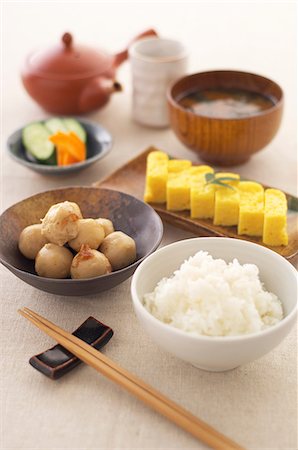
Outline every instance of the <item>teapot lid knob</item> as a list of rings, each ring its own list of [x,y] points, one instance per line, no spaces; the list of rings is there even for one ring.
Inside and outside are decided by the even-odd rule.
[[[73,39],[71,34],[67,32],[65,33],[64,33],[62,37],[62,41],[65,46],[66,49],[70,49],[71,45],[72,45],[72,41]]]

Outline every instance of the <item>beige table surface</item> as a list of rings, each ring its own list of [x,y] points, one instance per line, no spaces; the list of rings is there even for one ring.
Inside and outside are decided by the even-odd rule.
[[[227,373],[209,373],[194,368],[159,349],[141,329],[133,313],[130,296],[130,280],[108,292],[96,296],[71,298],[50,295],[29,287],[1,266],[2,288],[1,308],[2,388],[1,444],[3,449],[204,449],[204,446],[88,367],[82,366],[57,382],[50,381],[27,364],[30,356],[51,346],[53,342],[16,313],[18,307],[29,306],[70,331],[92,314],[115,329],[115,335],[103,352],[218,429],[249,449],[297,449],[297,349],[294,330],[275,351],[254,362]],[[282,85],[285,92],[286,104],[283,122],[277,137],[267,148],[237,170],[242,174],[294,193],[296,189],[296,112],[295,5],[289,2],[229,3],[225,2],[103,3],[3,2],[3,37],[2,144],[1,153],[2,163],[1,190],[2,210],[19,200],[43,190],[60,186],[88,185],[104,177],[151,144],[158,146],[176,156],[197,159],[178,142],[170,130],[153,130],[139,126],[131,120],[131,85],[129,63],[119,69],[119,81],[125,85],[125,92],[115,95],[106,109],[89,116],[92,120],[100,122],[112,133],[115,142],[111,153],[103,160],[78,175],[63,177],[46,177],[27,170],[9,159],[5,151],[5,141],[10,133],[27,122],[47,116],[26,94],[20,83],[19,68],[26,53],[37,46],[55,42],[65,30],[71,31],[77,40],[115,50],[120,49],[133,35],[147,27],[155,26],[162,35],[181,39],[191,51],[190,71],[223,68],[243,69],[271,77]],[[192,235],[165,225],[163,245]]]

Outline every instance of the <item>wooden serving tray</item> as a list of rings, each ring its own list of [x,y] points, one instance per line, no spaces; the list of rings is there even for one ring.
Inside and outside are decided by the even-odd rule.
[[[259,237],[241,236],[237,235],[237,227],[227,227],[214,225],[211,220],[205,219],[192,219],[188,211],[182,211],[178,212],[168,211],[165,204],[156,204],[152,203],[151,205],[163,220],[191,232],[199,236],[216,236],[236,238],[250,241],[266,246]],[[94,186],[118,190],[132,195],[143,201],[144,188],[145,184],[146,164],[147,154],[157,149],[153,147],[149,147],[144,152],[121,167],[105,179],[95,183]],[[288,226],[289,242],[287,246],[271,247],[267,246],[287,259],[292,259],[298,252],[298,198],[286,193],[288,201]]]

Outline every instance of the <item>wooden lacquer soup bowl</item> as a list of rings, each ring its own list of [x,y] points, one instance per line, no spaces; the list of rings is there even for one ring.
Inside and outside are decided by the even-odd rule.
[[[181,78],[170,87],[168,93],[168,101],[171,126],[180,141],[199,155],[201,159],[216,165],[236,165],[247,161],[251,155],[265,147],[273,138],[278,130],[281,120],[283,108],[283,92],[279,85],[267,78],[251,73],[227,70],[198,73]],[[215,103],[217,92],[227,97],[231,94],[233,98],[223,105],[222,99]],[[192,105],[189,99],[196,99],[198,103]],[[236,110],[232,111],[236,101]],[[223,106],[228,110],[222,109]]]

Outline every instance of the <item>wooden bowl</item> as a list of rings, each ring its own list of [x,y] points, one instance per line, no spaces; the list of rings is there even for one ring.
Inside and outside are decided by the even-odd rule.
[[[251,155],[265,147],[274,137],[280,125],[283,108],[283,91],[275,82],[256,74],[229,70],[221,70],[198,73],[181,78],[172,85],[168,92],[168,102],[171,126],[180,141],[199,155],[201,159],[216,165],[228,166],[241,164],[248,160]],[[270,107],[252,115],[239,118],[220,118],[194,113],[181,106],[178,102],[180,98],[188,93],[208,89],[232,89],[243,90],[259,94],[273,100],[274,104]]]
[[[130,195],[113,190],[88,187],[71,187],[43,192],[28,198],[8,208],[0,217],[0,262],[20,279],[33,286],[44,291],[59,295],[78,296],[95,294],[113,287],[130,277],[140,262],[157,248],[162,238],[163,228],[161,220],[156,212],[150,206]],[[102,217],[109,218],[113,223],[116,230],[122,231],[132,237],[136,241],[137,255],[137,260],[132,264],[124,268],[99,277],[86,279],[54,279],[37,276],[34,269],[34,262],[25,258],[18,250],[18,239],[22,229],[29,225],[40,222],[51,205],[67,200],[75,202],[79,205],[84,218],[95,218]]]

